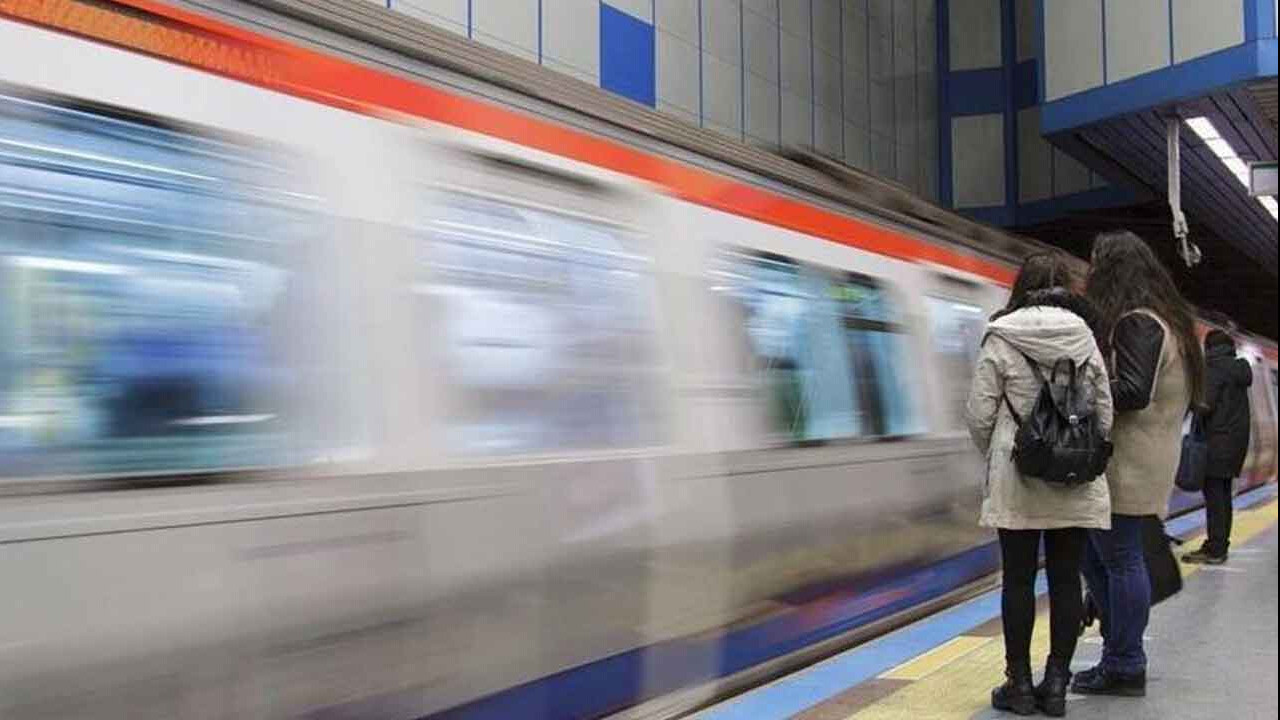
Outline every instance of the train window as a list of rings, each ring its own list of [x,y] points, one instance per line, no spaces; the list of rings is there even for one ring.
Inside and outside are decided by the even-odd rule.
[[[838,277],[780,256],[729,251],[722,255],[712,273],[717,291],[731,298],[739,309],[759,375],[759,385],[768,396],[773,430],[793,441],[806,442],[865,436],[901,435],[916,431],[917,425],[902,363],[905,348],[886,293],[874,281],[857,276]]]
[[[938,374],[947,425],[950,429],[963,429],[969,383],[985,326],[985,318],[980,307],[945,297],[931,296],[927,298],[931,332],[930,336],[938,368]]]
[[[421,318],[431,328],[431,318],[439,316],[443,334],[427,329],[430,338],[441,337],[451,396],[447,431],[451,448],[468,453],[508,453],[649,446],[658,441],[655,390],[658,362],[652,313],[654,295],[649,261],[638,252],[636,238],[622,228],[570,215],[459,193],[442,193],[427,224],[430,243],[423,245],[422,279],[443,304],[442,313]]]
[[[284,364],[277,329],[292,284],[281,259],[297,218],[273,187],[249,182],[265,170],[244,149],[136,122],[0,95],[0,476],[25,476],[199,472],[281,463],[287,424],[280,393],[292,379]]]
[[[914,405],[906,370],[908,366],[904,330],[895,320],[895,314],[883,287],[870,278],[850,274],[831,284],[831,291],[838,303],[851,364],[851,376],[857,399],[859,434],[878,436],[901,436],[919,431],[919,424],[913,409]]]

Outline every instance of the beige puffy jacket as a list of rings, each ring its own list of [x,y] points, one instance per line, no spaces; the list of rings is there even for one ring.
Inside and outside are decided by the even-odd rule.
[[[1089,327],[1078,315],[1061,307],[1035,306],[1019,309],[992,322],[978,359],[967,405],[967,425],[975,443],[988,462],[980,522],[985,527],[1012,529],[1049,529],[1071,527],[1109,529],[1111,508],[1107,481],[1103,476],[1085,485],[1069,488],[1050,485],[1038,479],[1021,476],[1011,455],[1018,426],[1001,398],[1005,393],[1020,415],[1025,417],[1035,404],[1040,388],[1026,357],[1036,360],[1047,377],[1057,359],[1072,358],[1084,374],[1084,385],[1093,391],[1097,416],[1104,434],[1110,432],[1113,416],[1111,392],[1106,366]]]

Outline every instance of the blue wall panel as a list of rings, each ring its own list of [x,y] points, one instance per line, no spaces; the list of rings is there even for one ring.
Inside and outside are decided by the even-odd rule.
[[[600,6],[599,24],[600,42],[600,79],[602,87],[615,93],[652,107],[656,105],[655,78],[655,33],[654,26],[613,8],[602,2]]]
[[[1004,74],[1002,68],[985,69],[951,72],[948,77],[949,87],[949,110],[952,117],[959,116],[1003,113],[1007,95],[1004,83]]]

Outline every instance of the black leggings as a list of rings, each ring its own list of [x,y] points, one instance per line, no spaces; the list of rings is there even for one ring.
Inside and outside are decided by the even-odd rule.
[[[1036,613],[1034,584],[1038,565],[1038,553],[1042,532],[1044,537],[1046,571],[1049,584],[1051,645],[1049,663],[1065,668],[1069,666],[1075,651],[1083,610],[1080,568],[1088,532],[1080,527],[1045,530],[998,530],[1003,564],[1002,617],[1007,662],[1010,667],[1030,667],[1030,648]]]

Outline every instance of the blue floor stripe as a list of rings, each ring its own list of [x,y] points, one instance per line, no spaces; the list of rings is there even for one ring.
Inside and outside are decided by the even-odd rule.
[[[804,711],[850,688],[875,677],[934,648],[1000,615],[1000,596],[998,591],[992,591],[815,665],[778,681],[731,699],[700,714],[698,720],[762,720],[766,718],[784,718]],[[1172,519],[1165,526],[1172,535],[1185,535],[1204,525],[1204,510],[1197,510]],[[1238,510],[1252,507],[1276,497],[1276,485],[1267,485],[1246,492],[1235,498],[1234,505]],[[1036,583],[1037,594],[1047,593],[1047,584],[1042,572]]]

